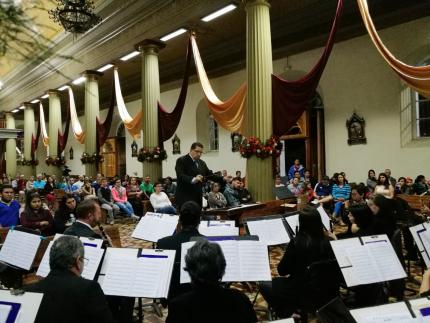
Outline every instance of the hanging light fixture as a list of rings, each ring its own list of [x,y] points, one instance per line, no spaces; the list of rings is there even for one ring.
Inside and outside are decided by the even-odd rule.
[[[50,17],[56,22],[62,25],[66,31],[73,33],[84,33],[94,26],[101,22],[102,18],[93,13],[94,6],[93,1],[89,0],[56,0],[58,4],[57,8],[53,10],[49,10]]]

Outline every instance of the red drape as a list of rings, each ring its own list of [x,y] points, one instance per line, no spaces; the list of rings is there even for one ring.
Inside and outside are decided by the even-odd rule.
[[[288,81],[272,74],[272,102],[273,124],[273,133],[279,136],[284,135],[297,121],[306,108],[313,97],[331,52],[334,42],[334,38],[338,25],[343,5],[343,0],[338,0],[336,14],[332,26],[324,51],[318,62],[309,73],[302,78],[296,81]]]
[[[185,104],[187,94],[191,62],[192,53],[191,44],[191,37],[188,42],[185,71],[180,93],[177,103],[172,112],[167,112],[165,108],[158,101],[158,121],[159,125],[158,130],[159,144],[160,148],[166,140],[173,136],[179,124],[181,117]]]
[[[113,116],[116,97],[115,94],[115,87],[114,80],[112,80],[112,91],[110,104],[108,112],[105,121],[102,123],[99,118],[96,118],[97,136],[97,152],[99,152],[100,151],[100,147],[104,144],[108,136],[111,127]]]
[[[61,156],[61,155],[65,148],[67,143],[71,118],[70,117],[70,105],[69,100],[67,100],[68,104],[66,111],[67,111],[66,115],[65,128],[64,132],[62,134],[60,128],[58,131],[58,135],[57,152],[57,156]]]

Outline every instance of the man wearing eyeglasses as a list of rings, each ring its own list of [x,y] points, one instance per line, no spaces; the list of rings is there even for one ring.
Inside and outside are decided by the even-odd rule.
[[[46,278],[39,282],[25,287],[25,291],[42,293],[44,294],[35,322],[38,323],[54,323],[59,322],[68,323],[77,322],[84,323],[86,322],[91,323],[95,322],[106,323],[115,322],[111,312],[107,305],[105,296],[99,284],[95,281],[85,279],[81,277],[82,272],[86,261],[84,257],[84,248],[81,241],[77,237],[69,236],[63,236],[54,241],[50,251],[50,272]]]
[[[195,201],[201,208],[202,204],[202,184],[205,178],[214,174],[210,171],[205,162],[201,160],[201,156],[203,153],[203,144],[195,141],[191,146],[190,153],[177,159],[175,168],[177,179],[176,201],[177,209],[180,210],[181,206],[187,201]]]

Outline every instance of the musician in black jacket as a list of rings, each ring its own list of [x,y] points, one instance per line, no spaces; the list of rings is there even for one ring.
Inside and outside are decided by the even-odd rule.
[[[75,236],[102,239],[100,235],[94,232],[92,228],[98,224],[101,218],[101,210],[99,205],[96,200],[89,199],[81,202],[76,209],[76,222],[64,231],[64,235],[71,235]]]
[[[50,266],[51,270],[47,277],[41,281],[31,285],[24,287],[26,291],[32,292],[43,293],[43,297],[35,322],[38,323],[74,323],[78,322],[83,323],[91,323],[95,322],[104,323],[112,323],[114,320],[106,302],[105,296],[101,288],[97,282],[80,277],[84,267],[84,249],[80,240],[75,237],[69,236],[63,236],[54,241],[50,253]]]
[[[191,145],[190,153],[177,159],[175,168],[176,172],[177,180],[176,200],[177,208],[180,210],[182,204],[188,201],[195,201],[201,208],[202,204],[202,185],[205,176],[212,176],[212,171],[208,169],[206,163],[201,158],[203,151],[203,144],[196,142]]]

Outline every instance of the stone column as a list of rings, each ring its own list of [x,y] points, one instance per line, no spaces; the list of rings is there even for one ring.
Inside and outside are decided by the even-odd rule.
[[[85,86],[85,125],[84,129],[85,133],[85,152],[91,155],[98,153],[96,141],[97,141],[96,124],[96,119],[99,115],[99,101],[98,78],[104,74],[96,71],[85,71],[84,76],[86,77]],[[85,166],[85,175],[92,177],[95,177],[97,172],[97,166],[95,163],[91,164],[87,163]]]
[[[269,12],[270,6],[267,0],[246,0],[246,4],[247,54],[246,60],[247,74],[247,95],[246,136],[254,136],[258,137],[263,141],[267,140],[272,134],[272,94],[271,90],[272,58],[272,51],[270,27],[270,19]],[[256,201],[265,201],[273,199],[272,186],[273,188],[272,158],[267,158],[263,160],[253,156],[247,160],[246,175],[248,188]]]
[[[7,139],[6,142],[6,174],[12,178],[15,178],[16,174],[16,168],[17,164],[16,159],[16,139]],[[15,126],[15,119],[12,113],[8,112],[6,114],[6,128],[9,129],[16,129]]]
[[[55,159],[58,155],[58,132],[62,130],[61,109],[61,104],[59,95],[59,91],[55,90],[48,90],[49,100],[49,121],[48,125],[49,147],[49,155]],[[60,168],[57,166],[49,166],[48,174],[55,174],[58,180],[62,173]]]
[[[150,148],[157,147],[159,143],[158,132],[158,107],[157,103],[160,99],[160,86],[159,75],[158,54],[159,50],[165,47],[165,43],[157,40],[147,39],[135,46],[141,53],[142,59],[142,100],[143,118],[142,122],[143,136],[143,145]],[[143,162],[143,176],[149,175],[153,181],[158,181],[162,176],[162,166],[161,162]]]
[[[33,106],[31,103],[26,102],[24,105],[25,109],[24,110],[24,153],[23,151],[24,159],[27,161],[31,160],[32,136],[36,136],[35,117]],[[27,176],[34,175],[35,170],[33,166],[21,166],[22,173]]]

